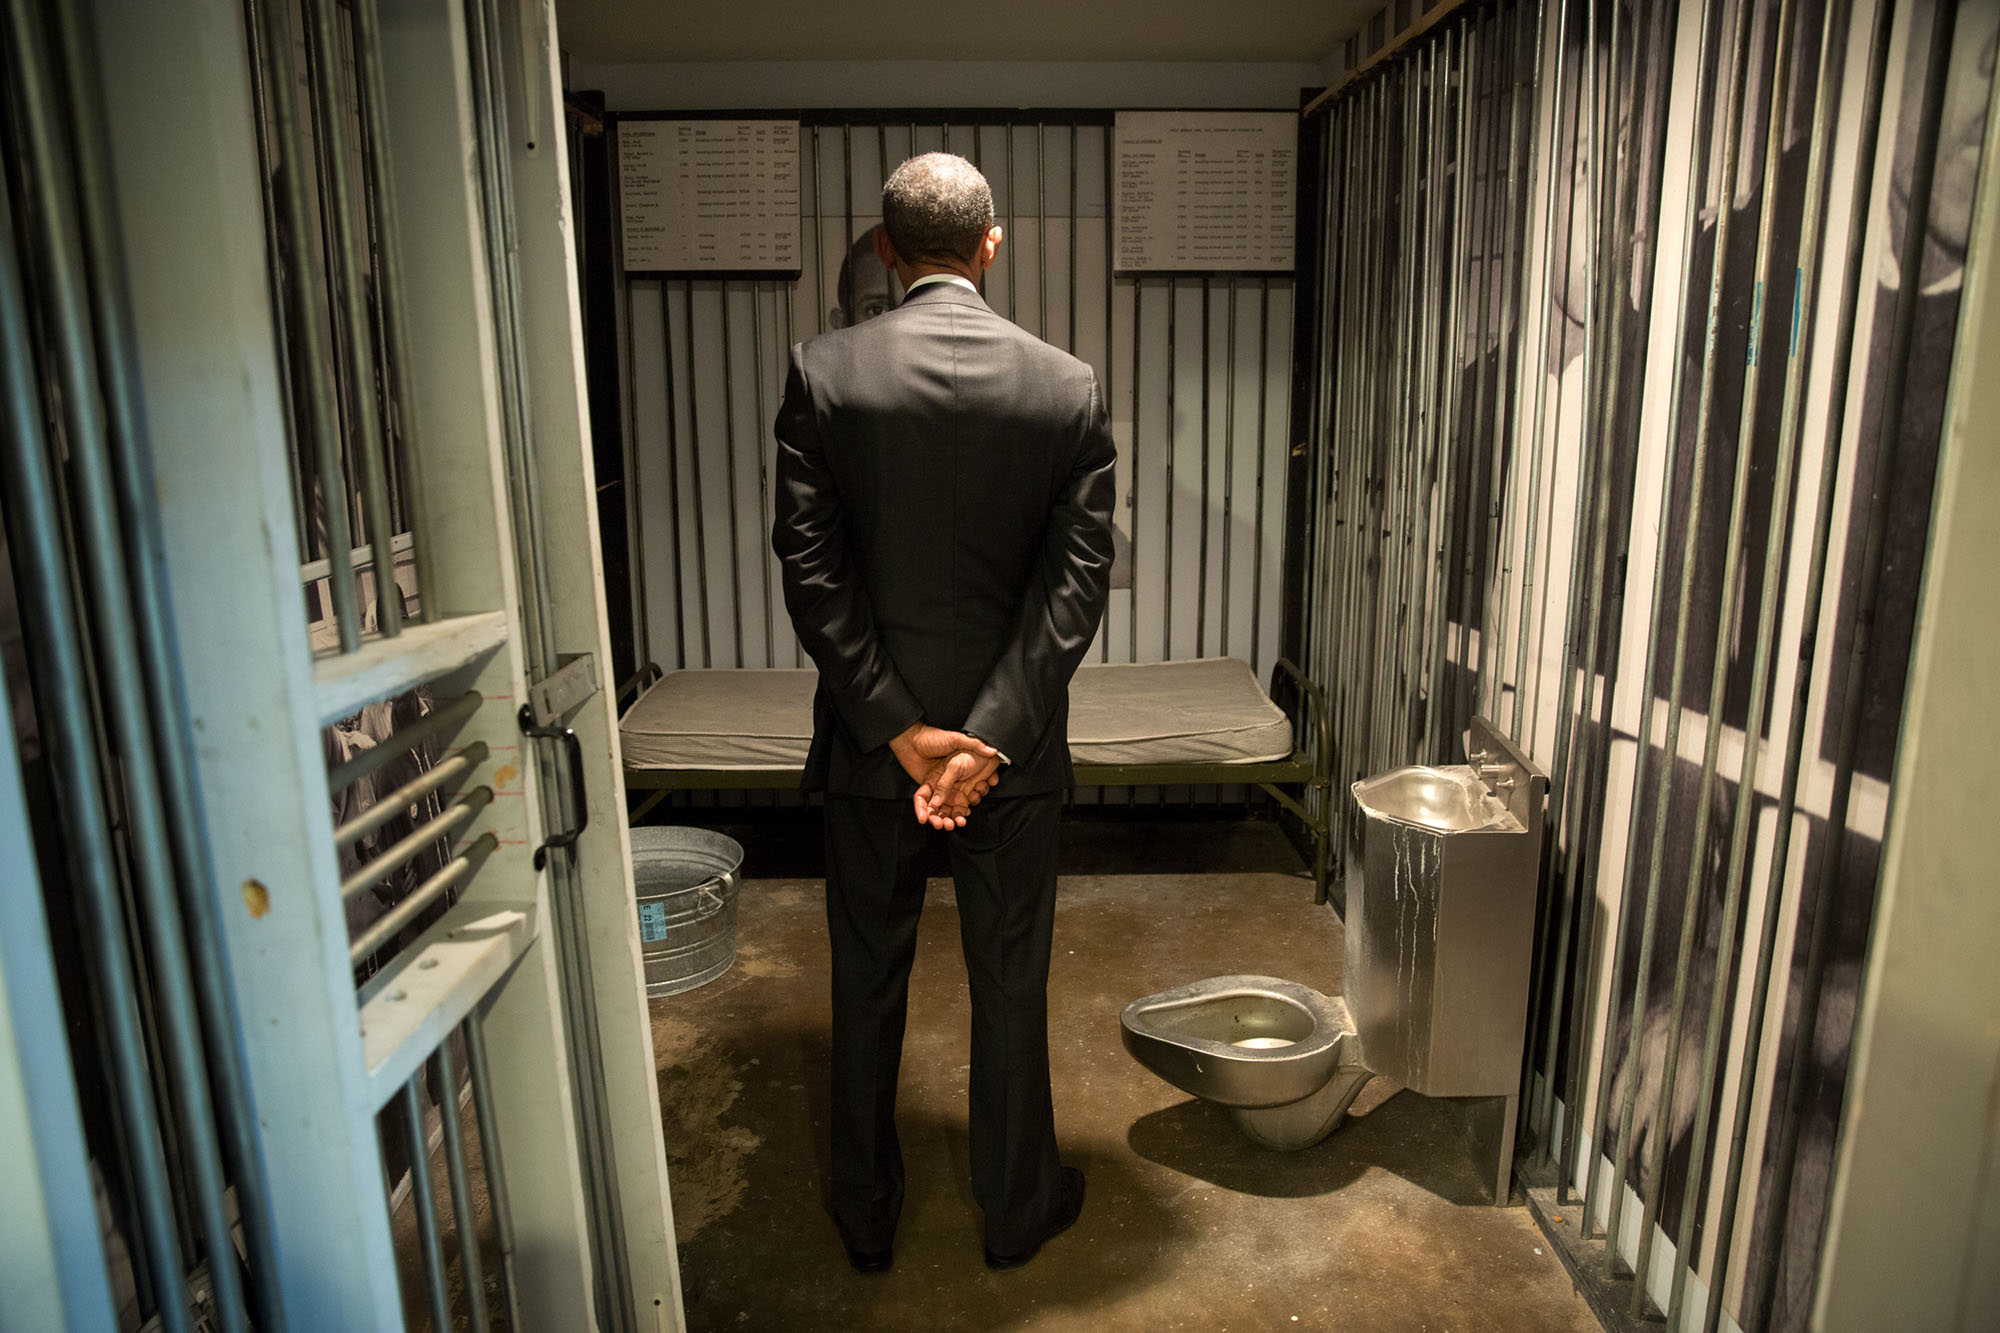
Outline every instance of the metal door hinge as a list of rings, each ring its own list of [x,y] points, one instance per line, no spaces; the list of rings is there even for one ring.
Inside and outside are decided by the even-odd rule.
[[[589,653],[561,655],[559,669],[541,681],[531,684],[528,691],[528,705],[534,728],[554,727],[560,719],[594,695],[601,688],[594,656]]]

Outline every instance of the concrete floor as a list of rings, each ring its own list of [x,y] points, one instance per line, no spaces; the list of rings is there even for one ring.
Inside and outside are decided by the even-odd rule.
[[[796,875],[746,880],[741,890],[737,965],[702,989],[653,1001],[653,1028],[688,1323],[691,1329],[1447,1329],[1596,1330],[1597,1324],[1524,1207],[1491,1208],[1451,1107],[1377,1081],[1362,1092],[1352,1120],[1316,1148],[1280,1155],[1251,1146],[1220,1109],[1190,1097],[1144,1070],[1122,1050],[1117,1013],[1128,1000],[1189,980],[1231,972],[1269,973],[1338,993],[1342,942],[1338,917],[1311,902],[1311,885],[1272,824],[1250,821],[1082,820],[1067,823],[1051,982],[1051,1038],[1056,1118],[1066,1160],[1089,1172],[1082,1219],[1023,1270],[994,1274],[981,1263],[979,1215],[970,1193],[964,1131],[968,1010],[949,880],[932,881],[920,935],[898,1108],[909,1188],[891,1273],[866,1278],[851,1272],[824,1208],[828,974],[821,881]],[[750,874],[807,869],[809,839],[751,841]],[[1174,873],[1102,873],[1111,867],[1174,866]]]

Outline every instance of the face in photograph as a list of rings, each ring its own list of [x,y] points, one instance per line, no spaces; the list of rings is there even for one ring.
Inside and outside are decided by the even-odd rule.
[[[1996,45],[2000,45],[2000,7],[1968,4],[1957,9],[1940,123],[1935,171],[1927,218],[1922,284],[1926,288],[1957,281],[1963,270],[1986,121],[1988,98],[1995,70]],[[1892,244],[1900,249],[1903,227],[1909,215],[1918,116],[1906,113],[1899,120],[1890,180],[1889,214]]]
[[[836,329],[850,327],[879,316],[896,304],[893,278],[881,263],[875,248],[875,235],[880,226],[871,226],[860,233],[851,244],[839,270],[836,292],[836,304],[829,312],[829,326]]]

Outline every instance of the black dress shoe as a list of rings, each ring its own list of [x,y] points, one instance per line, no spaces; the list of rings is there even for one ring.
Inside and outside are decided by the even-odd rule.
[[[845,1246],[850,1264],[856,1272],[864,1274],[873,1274],[887,1271],[893,1264],[893,1251],[890,1247],[872,1251],[859,1250],[851,1246]]]
[[[1002,1271],[1020,1267],[1032,1260],[1047,1241],[1067,1230],[1079,1219],[1085,1192],[1085,1177],[1081,1168],[1063,1167],[1061,1174],[1061,1192],[1058,1205],[1051,1218],[1048,1228],[1039,1239],[1022,1251],[1012,1254],[1000,1254],[989,1248],[983,1253],[988,1268]]]

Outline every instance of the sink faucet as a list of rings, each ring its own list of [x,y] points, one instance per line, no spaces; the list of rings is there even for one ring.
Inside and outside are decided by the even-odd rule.
[[[1473,756],[1479,778],[1491,788],[1496,795],[1511,791],[1517,782],[1513,765],[1506,763],[1487,763],[1487,752],[1481,751]]]

